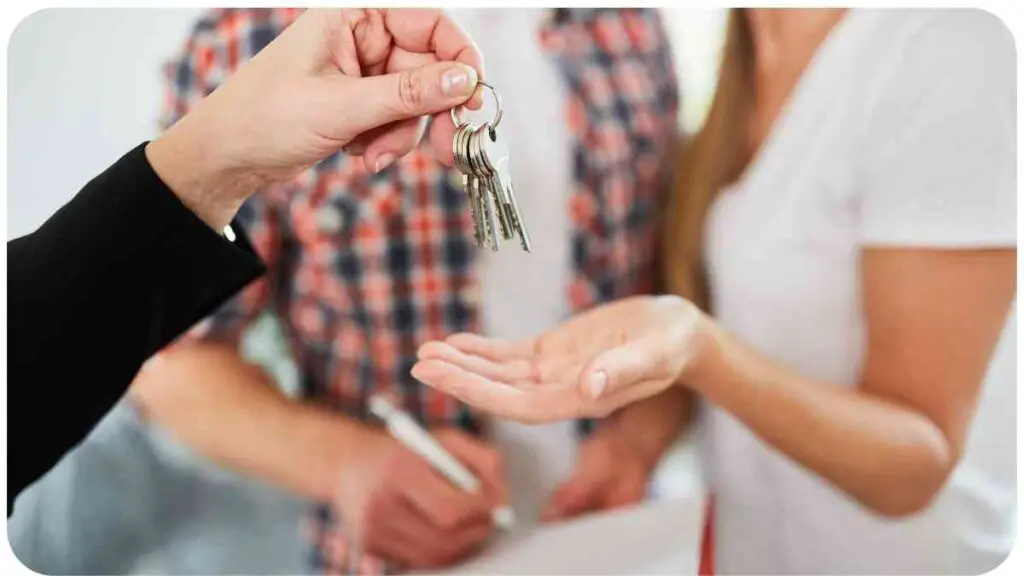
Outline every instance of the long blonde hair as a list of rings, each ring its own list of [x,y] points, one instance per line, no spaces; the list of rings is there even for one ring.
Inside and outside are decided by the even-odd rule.
[[[683,146],[666,212],[662,242],[662,275],[665,291],[688,298],[705,310],[709,309],[710,303],[702,257],[704,224],[707,213],[716,192],[739,177],[750,159],[747,136],[748,120],[753,109],[753,79],[754,55],[752,35],[744,10],[732,9],[729,14],[718,83],[713,101],[704,125],[694,138]]]

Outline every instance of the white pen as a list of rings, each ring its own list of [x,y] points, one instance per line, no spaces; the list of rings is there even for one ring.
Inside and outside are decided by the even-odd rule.
[[[458,488],[470,493],[478,493],[481,487],[481,481],[408,414],[395,406],[383,396],[378,394],[371,397],[368,402],[369,410],[384,422],[389,433],[406,447],[424,459]],[[491,511],[492,520],[499,529],[508,530],[515,524],[515,515],[509,506],[502,506]]]

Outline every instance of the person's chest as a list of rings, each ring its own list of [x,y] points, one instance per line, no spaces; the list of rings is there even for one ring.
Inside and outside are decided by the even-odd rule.
[[[829,98],[830,92],[815,85],[810,93],[801,94],[795,106],[785,113],[739,183],[719,193],[707,216],[705,252],[714,314],[724,326],[769,356],[786,362],[808,375],[853,385],[863,352],[863,324],[860,301],[858,185],[854,127],[845,108]]]
[[[570,23],[504,27],[499,17],[492,32],[476,32],[490,58],[485,75],[501,92],[506,110],[500,127],[508,127],[513,150],[513,180],[528,227],[549,233],[528,255],[509,243],[497,254],[475,247],[466,195],[457,172],[441,165],[420,148],[379,174],[372,174],[341,154],[297,178],[281,215],[285,248],[274,272],[276,305],[310,392],[359,408],[367,392],[384,387],[397,387],[432,421],[458,414],[449,398],[440,398],[411,378],[408,371],[422,342],[462,331],[481,331],[481,317],[498,310],[518,333],[557,320],[567,311],[650,290],[660,169],[676,126],[678,89],[664,32],[654,10],[612,10],[575,13]],[[555,281],[543,283],[542,306],[526,303],[517,288],[542,276]],[[542,310],[528,324],[518,321],[523,309]],[[507,294],[484,295],[484,284],[508,288]],[[488,258],[504,277],[487,275]],[[518,258],[525,266],[514,268],[503,258]]]
[[[299,177],[282,215],[284,234],[289,244],[282,272],[283,297],[292,301],[317,301],[339,312],[364,307],[369,315],[393,313],[395,300],[410,292],[416,309],[447,304],[455,297],[461,307],[477,308],[482,270],[487,262],[515,258],[543,268],[560,266],[583,278],[591,291],[613,285],[616,278],[632,283],[635,263],[609,261],[646,246],[653,235],[659,181],[657,171],[675,131],[677,106],[677,88],[666,40],[653,11],[609,11],[560,26],[544,25],[544,10],[474,10],[452,12],[479,40],[486,59],[485,77],[500,90],[504,112],[501,125],[510,143],[510,171],[527,227],[538,236],[533,253],[520,255],[518,246],[508,243],[496,254],[473,247],[469,210],[458,170],[440,165],[423,150],[414,151],[381,174],[368,174],[359,163],[340,154]],[[489,119],[494,106],[486,92],[484,112],[465,115],[476,122]],[[384,326],[402,331],[407,323],[389,317]],[[636,46],[614,44],[628,30]],[[443,314],[429,319],[418,313],[414,319],[436,324]],[[470,329],[457,323],[448,329]],[[563,303],[571,298],[562,290]]]

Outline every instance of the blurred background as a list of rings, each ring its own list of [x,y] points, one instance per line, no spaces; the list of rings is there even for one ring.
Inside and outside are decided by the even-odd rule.
[[[49,9],[31,15],[14,31],[9,46],[9,143],[9,189],[18,191],[9,197],[8,238],[15,238],[34,229],[86,182],[136,144],[155,135],[160,107],[165,95],[160,66],[180,48],[201,9]],[[724,32],[725,9],[663,9],[670,32],[684,98],[679,120],[681,126],[691,130],[700,125],[713,93],[719,48]],[[56,155],[68,160],[59,169],[38,159]]]
[[[36,570],[54,574],[85,566],[90,573],[291,573],[304,571],[307,545],[297,525],[304,515],[304,505],[281,492],[223,470],[196,455],[165,432],[142,421],[130,405],[121,405],[103,422],[88,441],[23,498],[9,532],[15,553]],[[166,91],[161,66],[179,51],[201,9],[49,9],[31,15],[13,32],[9,54],[8,240],[32,231],[83,185],[137,143],[155,136]],[[683,97],[678,122],[687,132],[697,129],[713,94],[726,11],[721,9],[663,9],[670,34]],[[295,367],[282,352],[282,341],[275,322],[267,316],[246,339],[246,354],[272,370],[287,391],[296,387]],[[654,480],[657,495],[690,494],[701,488],[691,442],[683,437]],[[56,167],[48,158],[62,158]]]

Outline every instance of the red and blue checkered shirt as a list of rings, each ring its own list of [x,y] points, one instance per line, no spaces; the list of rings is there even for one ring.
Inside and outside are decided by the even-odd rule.
[[[195,329],[190,337],[238,344],[244,331],[265,311],[273,311],[282,322],[300,373],[304,397],[361,419],[367,417],[367,395],[384,388],[399,393],[407,408],[428,425],[456,425],[476,431],[478,418],[460,403],[415,381],[409,374],[419,344],[460,331],[478,331],[478,277],[467,199],[453,170],[436,163],[426,152],[414,151],[380,174],[368,173],[360,162],[339,154],[306,171],[292,182],[263,191],[246,203],[238,215],[271,272]],[[570,206],[573,277],[566,296],[574,312],[611,300],[653,290],[658,217],[663,181],[661,170],[676,132],[679,98],[670,47],[657,10],[651,9],[555,10],[536,38],[560,71],[569,96],[564,109],[572,138],[574,186]],[[302,12],[295,9],[224,9],[208,12],[194,27],[179,58],[168,65],[169,90],[163,124],[168,127],[279,34]],[[315,568],[332,574],[347,571],[347,547],[327,506],[320,506],[315,517]]]

